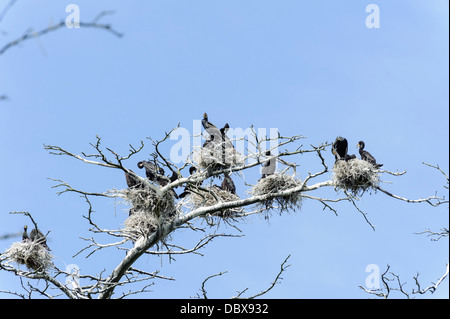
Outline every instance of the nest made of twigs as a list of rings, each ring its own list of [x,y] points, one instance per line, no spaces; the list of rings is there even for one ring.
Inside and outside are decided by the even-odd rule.
[[[210,187],[204,187],[207,191],[198,189],[191,192],[190,196],[195,208],[211,206],[215,205],[221,202],[229,202],[241,199],[237,195],[222,189],[214,185]],[[225,218],[237,216],[235,215],[243,211],[240,207],[227,209],[212,213],[211,215]]]
[[[52,256],[44,246],[36,241],[27,240],[27,241],[13,243],[9,249],[5,253],[8,259],[15,262],[19,264],[25,265],[29,270],[40,271],[45,271],[52,266]]]
[[[195,150],[193,156],[193,161],[199,168],[203,169],[207,169],[211,171],[222,169],[226,167],[232,167],[242,165],[244,161],[240,153],[236,151],[234,147],[223,148],[219,142],[218,144],[209,145],[209,147],[202,147]]]
[[[358,159],[351,159],[353,160],[345,161],[341,160],[335,163],[332,171],[333,171],[332,179],[336,189],[341,189],[352,192],[355,195],[361,194],[370,188],[376,189],[378,186],[380,181],[379,170],[372,164],[366,161]]]
[[[177,212],[172,192],[165,193],[164,196],[160,197],[156,195],[155,191],[149,188],[129,188],[122,191],[126,201],[131,204],[130,215],[124,222],[124,232],[138,237],[142,235],[153,233],[157,230],[159,224],[171,222],[176,216]]]
[[[158,222],[157,218],[153,215],[145,211],[136,211],[129,216],[124,222],[124,227],[123,231],[135,237],[139,237],[141,236],[150,234],[154,232],[158,229]]]
[[[164,218],[171,217],[176,214],[176,210],[173,193],[170,191],[165,193],[162,197],[158,196],[154,190],[146,187],[147,188],[129,188],[122,191],[126,201],[132,206],[131,211],[142,211],[150,213],[159,219]]]
[[[257,184],[250,189],[250,194],[253,196],[257,196],[277,193],[283,191],[299,186],[302,182],[293,176],[277,173],[275,173],[259,180]],[[301,207],[302,197],[299,191],[287,195],[279,196],[263,200],[256,205],[268,211],[276,209],[281,213],[285,211],[293,210],[295,211]]]

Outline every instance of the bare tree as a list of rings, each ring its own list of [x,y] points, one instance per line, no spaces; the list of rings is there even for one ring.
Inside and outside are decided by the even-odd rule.
[[[54,179],[59,194],[70,193],[80,194],[88,205],[87,213],[83,216],[89,224],[93,237],[82,239],[87,242],[85,247],[75,254],[86,253],[90,256],[103,250],[114,248],[124,251],[126,255],[107,275],[102,271],[94,275],[73,274],[62,270],[52,263],[50,267],[37,269],[20,270],[13,264],[14,258],[8,251],[0,255],[0,269],[28,279],[42,279],[49,285],[57,288],[63,294],[70,298],[113,298],[116,288],[138,283],[142,287],[131,291],[119,297],[145,292],[155,279],[173,280],[172,277],[163,276],[158,273],[136,268],[135,262],[145,255],[166,255],[170,258],[179,254],[200,254],[199,250],[219,237],[233,237],[240,236],[218,232],[222,223],[237,228],[238,222],[253,214],[267,214],[298,209],[305,198],[321,203],[323,207],[336,213],[333,203],[347,201],[363,216],[366,223],[374,230],[365,212],[356,204],[369,187],[395,199],[411,203],[427,203],[433,206],[438,206],[449,201],[435,195],[413,200],[393,194],[379,186],[370,179],[365,180],[357,187],[346,188],[335,177],[341,164],[336,163],[333,168],[333,179],[319,182],[319,177],[330,171],[323,156],[330,144],[326,143],[306,148],[300,142],[305,139],[302,135],[287,137],[279,135],[275,138],[260,136],[254,130],[242,155],[231,146],[226,156],[230,156],[228,163],[221,162],[222,154],[217,155],[208,148],[192,148],[191,153],[182,165],[177,165],[160,151],[162,144],[169,142],[169,137],[176,127],[159,140],[150,139],[153,147],[150,162],[154,170],[145,179],[127,167],[126,163],[143,151],[145,144],[142,140],[138,146],[129,145],[129,152],[123,156],[111,148],[102,146],[101,138],[97,136],[95,143],[90,143],[94,153],[76,154],[60,146],[44,145],[51,155],[68,157],[99,168],[118,169],[135,180],[136,184],[126,189],[112,189],[99,192],[87,191],[75,188],[65,181]],[[265,144],[272,142],[271,151],[280,150],[276,157],[280,168],[275,174],[260,179],[255,185],[245,183],[249,189],[247,197],[241,198],[211,183],[215,179],[231,175],[243,178],[245,172],[257,168],[268,160],[265,156]],[[107,229],[97,223],[91,201],[91,197],[112,198],[130,205],[129,215],[123,228]],[[315,156],[322,166],[321,170],[308,174],[303,181],[296,176],[294,155]],[[185,229],[206,234],[193,247],[187,248],[181,243],[170,243],[166,240],[179,229]],[[314,193],[323,188],[333,188],[343,190],[334,198],[323,198]],[[68,276],[91,282],[82,286],[73,285],[69,287],[57,279]],[[279,282],[281,273],[286,270],[287,258],[281,265],[281,270],[269,288],[250,297],[262,296]],[[369,169],[371,177],[386,174],[401,176],[407,172],[398,173]],[[189,195],[181,199],[176,199],[176,187],[184,187]],[[205,282],[224,273],[219,273],[205,279],[201,287],[201,297],[207,297]],[[48,292],[40,291],[30,283],[26,290],[47,296]],[[95,239],[101,234],[109,236],[112,240],[104,244]],[[191,165],[198,170],[186,177],[182,175]],[[366,174],[367,164],[355,159],[359,163]],[[207,221],[206,226],[196,223],[198,219]],[[164,171],[172,171],[172,178],[165,176]],[[237,298],[242,298],[246,289],[238,293]]]
[[[214,142],[215,148],[203,147],[191,148],[191,153],[181,165],[177,165],[161,149],[178,126],[158,140],[149,139],[152,146],[149,163],[150,171],[144,178],[129,168],[136,165],[135,157],[142,155],[146,143],[140,141],[137,146],[129,145],[129,151],[124,155],[102,145],[100,136],[91,144],[92,152],[78,154],[60,146],[44,145],[51,155],[64,156],[98,168],[119,170],[135,184],[126,189],[109,189],[96,192],[75,188],[66,181],[53,179],[58,194],[73,193],[81,195],[87,206],[84,216],[93,237],[81,239],[87,244],[81,249],[74,252],[74,257],[84,253],[89,257],[109,249],[116,249],[126,254],[116,265],[107,271],[100,268],[96,274],[82,274],[60,269],[40,240],[30,240],[23,236],[23,241],[15,243],[7,251],[0,253],[0,270],[18,276],[23,292],[0,290],[0,292],[24,298],[33,298],[36,294],[49,298],[64,296],[73,299],[98,299],[121,298],[149,291],[155,280],[175,280],[170,276],[165,276],[156,271],[137,268],[136,262],[144,256],[166,256],[171,260],[182,254],[201,254],[203,248],[218,238],[240,237],[242,235],[220,232],[223,223],[238,230],[238,223],[251,215],[279,213],[300,209],[303,200],[308,199],[320,203],[324,208],[336,213],[335,202],[346,202],[357,211],[371,228],[375,230],[366,213],[357,204],[368,188],[392,198],[409,203],[426,203],[435,207],[449,201],[436,195],[416,199],[409,199],[379,187],[380,174],[401,176],[407,172],[380,171],[360,160],[355,160],[349,164],[340,161],[332,168],[333,178],[325,181],[321,180],[330,170],[322,153],[329,150],[330,144],[326,142],[306,147],[300,143],[306,138],[300,135],[271,137],[261,136],[251,127],[252,135],[246,142],[248,146],[240,153],[233,147],[243,139],[228,140],[222,134],[223,143]],[[93,197],[118,200],[128,206],[129,215],[123,226],[112,229],[105,228],[97,221],[91,200]],[[212,184],[214,180],[230,177],[244,179],[245,173],[266,164],[275,158],[279,165],[279,170],[251,184],[244,181],[249,193],[242,199],[227,188]],[[28,30],[22,35],[0,46],[0,56],[24,42],[64,28],[64,21],[36,31]],[[314,156],[320,164],[321,170],[310,173],[302,180],[297,177],[296,155]],[[249,288],[239,291],[232,298],[256,298],[264,295],[278,284],[287,268],[288,256],[282,263],[274,279],[265,290],[247,296]],[[168,240],[171,235],[181,229],[187,230],[204,235],[192,247],[185,247],[185,243],[175,243]],[[81,27],[106,31],[118,37],[123,36],[108,24],[100,23],[101,19],[112,12],[104,11],[88,22],[80,22]],[[224,275],[224,271],[208,276],[201,284],[197,298],[208,298],[206,285],[211,279]],[[416,277],[417,290],[412,293],[433,292],[448,275],[448,271],[434,284],[422,290]],[[340,190],[332,199],[319,196],[318,191],[325,188]],[[15,4],[17,0],[10,0],[0,12],[0,23]],[[434,238],[448,237],[448,228],[438,232],[424,231]],[[37,232],[39,228],[31,212],[11,212],[27,216]],[[366,291],[386,298],[392,289],[386,284],[387,292]],[[119,295],[115,294],[119,287],[134,287]],[[183,188],[187,195],[178,199],[177,188]],[[195,167],[196,171],[189,175],[185,174],[189,167]],[[383,275],[383,283],[388,283],[387,274],[389,267]],[[278,154],[270,158],[265,157],[267,151]],[[398,281],[401,292],[405,291],[398,277],[392,274]],[[6,234],[0,239],[7,239],[17,235]],[[0,100],[6,100],[8,96],[1,94]],[[167,177],[164,172],[171,172],[172,177]],[[38,286],[37,282],[45,283],[43,288]],[[270,150],[265,148],[266,144],[271,144]],[[26,270],[17,265],[26,265]],[[66,278],[72,278],[69,285]]]

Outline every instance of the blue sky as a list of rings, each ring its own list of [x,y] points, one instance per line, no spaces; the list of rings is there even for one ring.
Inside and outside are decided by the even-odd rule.
[[[114,10],[115,14],[102,19],[124,35],[121,39],[97,29],[63,29],[12,48],[0,56],[0,95],[8,95],[8,101],[0,101],[0,164],[2,168],[0,188],[0,234],[20,231],[27,220],[24,216],[10,215],[9,211],[30,211],[43,230],[52,230],[48,240],[60,269],[65,264],[78,264],[82,273],[96,273],[116,266],[124,252],[114,250],[86,259],[82,256],[71,258],[85,244],[78,237],[90,236],[87,222],[80,216],[88,211],[84,200],[73,194],[57,195],[49,178],[57,178],[90,192],[126,187],[122,172],[87,165],[70,158],[50,156],[43,148],[43,143],[61,146],[76,153],[87,152],[96,135],[102,136],[104,145],[123,153],[143,139],[147,143],[143,155],[131,159],[126,165],[136,171],[136,162],[147,157],[152,149],[147,137],[158,138],[179,123],[189,131],[206,110],[217,127],[227,122],[233,127],[278,128],[283,136],[303,134],[305,146],[333,141],[339,135],[348,138],[351,153],[357,153],[356,143],[362,139],[371,153],[390,171],[408,171],[403,177],[384,176],[384,188],[398,195],[414,199],[437,194],[449,196],[440,173],[420,163],[438,164],[449,173],[448,1],[274,1],[79,1],[81,21],[91,21],[101,10]],[[265,296],[269,298],[368,298],[357,286],[364,284],[367,264],[377,264],[383,272],[387,264],[412,287],[414,274],[420,272],[423,286],[443,275],[448,257],[448,239],[433,242],[417,232],[448,227],[448,204],[434,209],[426,204],[406,204],[379,193],[364,194],[359,204],[376,228],[375,233],[355,209],[346,203],[337,203],[338,217],[313,201],[305,200],[301,210],[280,216],[274,214],[270,220],[255,216],[238,225],[246,237],[216,240],[202,251],[204,256],[178,256],[176,262],[145,256],[138,263],[143,268],[177,278],[174,282],[157,281],[147,298],[184,298],[196,295],[204,277],[227,269],[227,275],[209,281],[210,297],[227,298],[248,287],[250,295],[266,288],[276,274],[282,261],[290,254],[290,267],[283,276],[284,281]],[[28,29],[39,30],[66,17],[66,3],[59,1],[18,1],[0,23],[0,46],[19,37]],[[107,227],[118,227],[126,217],[110,200],[93,199],[97,217]],[[321,169],[316,155],[304,155],[290,159],[298,162],[300,178]],[[366,7],[370,2],[380,6],[380,29],[369,29],[365,27]],[[0,271],[0,289],[13,290],[20,285],[18,279]],[[172,242],[188,247],[197,237],[186,231],[176,231]],[[448,298],[448,280],[431,298]],[[256,168],[246,174],[246,179],[255,183],[259,173]],[[246,187],[237,180],[239,196],[245,197]],[[7,249],[12,240],[1,240],[0,251]],[[331,167],[334,160],[330,151],[326,153],[327,164]],[[336,196],[333,189],[319,192],[325,196]],[[231,227],[218,230],[235,233]],[[1,9],[9,1],[0,1]]]

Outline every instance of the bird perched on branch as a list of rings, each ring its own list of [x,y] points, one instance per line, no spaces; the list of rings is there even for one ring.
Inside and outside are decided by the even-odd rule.
[[[178,175],[175,171],[170,178],[166,176],[165,177],[165,172],[163,168],[159,167],[159,165],[152,163],[148,161],[140,161],[137,165],[139,169],[145,168],[146,175],[149,180],[163,187],[174,181],[178,179]],[[171,192],[174,196],[176,198],[178,198],[178,196],[173,189]]]
[[[51,250],[46,243],[46,238],[41,231],[35,228],[30,233],[30,237],[31,241],[34,241],[41,245],[45,248],[50,251]],[[26,225],[24,228],[26,232]]]
[[[368,151],[364,150],[365,146],[365,144],[363,141],[359,141],[357,145],[357,148],[359,148],[359,152],[361,156],[361,160],[367,161],[368,162],[375,166],[377,169],[383,166],[383,164],[378,164],[376,161],[376,160]]]
[[[335,157],[335,163],[339,160],[343,160],[348,161],[355,158],[357,157],[353,154],[354,155],[349,155],[347,154],[348,150],[348,143],[347,139],[342,137],[338,136],[335,140],[332,146],[332,152]]]
[[[269,158],[269,160],[263,163],[262,166],[262,177],[260,178],[264,178],[270,175],[274,174],[276,168],[275,163],[275,161],[276,159],[274,155],[273,157],[270,151],[266,151],[265,154],[265,156]]]
[[[170,183],[173,182],[178,179],[178,174],[175,172],[173,172],[171,177],[170,178],[166,176],[165,177],[165,172],[163,168],[159,168],[159,174],[155,175],[157,176],[156,179],[159,185],[160,184],[161,186],[165,186]]]
[[[189,194],[190,193],[189,188],[191,187],[193,187],[188,184],[185,188],[183,192],[179,195],[179,198],[183,198]],[[189,172],[191,176],[198,170],[193,166],[192,165],[189,169]],[[201,186],[203,182],[204,181],[200,181],[192,184],[195,186]]]
[[[227,123],[226,123],[223,128],[220,129],[221,136],[221,140],[223,143],[223,147],[228,148],[234,148],[234,146],[233,144],[226,134],[228,132],[229,128],[229,124]]]
[[[25,242],[30,240],[29,236],[28,238],[27,229],[27,225],[24,225],[24,230],[22,236],[22,241]]]
[[[203,144],[203,148],[210,149],[215,158],[219,161],[218,165],[219,164],[227,168],[231,163],[236,152],[233,144],[226,134],[230,127],[228,123],[225,124],[224,127],[219,130],[215,125],[209,122],[207,113],[204,113],[202,121],[202,125],[205,130],[209,135],[209,139]]]
[[[234,183],[228,173],[224,173],[224,178],[221,184],[221,189],[229,192],[236,195],[236,188]]]
[[[222,138],[222,134],[221,132],[215,125],[210,122],[209,122],[207,113],[204,113],[202,121],[202,126],[211,137],[213,136],[215,137],[211,140],[215,140],[215,142],[219,142]]]
[[[129,188],[142,188],[143,186],[141,182],[133,176],[127,172],[125,172],[125,176],[127,185]],[[134,173],[131,169],[130,171],[131,171]]]
[[[160,167],[148,161],[141,161],[137,163],[138,168],[143,169],[141,168],[145,168],[146,176],[149,180],[153,182],[157,182],[157,174],[161,173],[160,172]]]
[[[229,125],[230,124],[226,123],[223,128],[220,129],[220,132],[221,134],[223,138],[228,131],[229,129]]]

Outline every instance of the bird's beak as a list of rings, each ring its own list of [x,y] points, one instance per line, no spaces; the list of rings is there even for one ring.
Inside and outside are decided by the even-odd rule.
[[[359,143],[355,146],[358,148],[360,148],[360,144]]]
[[[332,154],[335,155],[336,155],[336,153],[335,149],[332,149]]]

